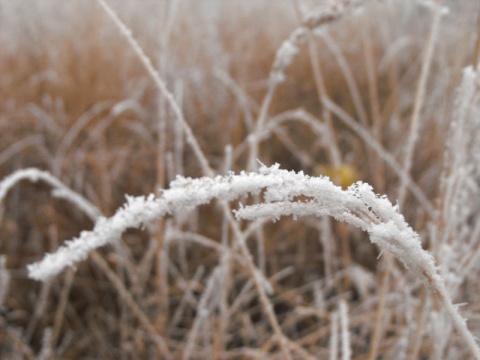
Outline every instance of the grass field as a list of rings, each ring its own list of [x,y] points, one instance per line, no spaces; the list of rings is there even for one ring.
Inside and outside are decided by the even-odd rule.
[[[0,0],[0,359],[480,359],[480,287],[478,283],[480,272],[480,6],[476,1],[227,0],[70,0]]]

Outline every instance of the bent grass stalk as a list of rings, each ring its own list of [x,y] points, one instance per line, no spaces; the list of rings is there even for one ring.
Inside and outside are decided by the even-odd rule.
[[[122,233],[128,228],[140,228],[164,216],[178,212],[187,212],[214,199],[230,201],[249,194],[258,195],[263,192],[264,202],[239,208],[234,212],[238,219],[253,220],[263,216],[275,220],[283,216],[291,216],[295,219],[301,216],[330,216],[366,231],[372,243],[377,244],[382,251],[388,250],[403,263],[406,267],[416,273],[438,298],[450,317],[456,329],[466,342],[475,358],[480,359],[480,350],[468,328],[446,291],[443,278],[437,273],[432,255],[422,248],[419,235],[405,222],[404,218],[385,196],[376,196],[369,185],[361,182],[353,184],[346,191],[336,186],[327,177],[310,177],[300,172],[281,170],[278,165],[267,167],[262,165],[258,173],[248,173],[232,174],[211,178],[207,177],[196,179],[179,177],[170,184],[170,188],[157,196],[127,197],[127,203],[110,218],[100,217],[92,231],[83,231],[78,238],[68,241],[54,253],[46,254],[42,261],[28,266],[29,276],[33,279],[45,281],[61,272],[67,267],[73,267],[76,262],[84,260],[92,250],[107,244],[119,241]],[[0,194],[12,186],[12,178],[22,178],[14,174],[0,183]],[[270,284],[264,282],[261,287],[265,290],[260,294],[265,296]],[[264,278],[259,275],[252,280],[259,282]],[[309,199],[304,201],[296,199],[301,196]]]

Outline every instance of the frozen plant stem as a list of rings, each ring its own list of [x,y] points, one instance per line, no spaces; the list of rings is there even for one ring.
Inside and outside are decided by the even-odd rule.
[[[341,321],[342,343],[342,360],[351,360],[351,350],[350,339],[348,319],[348,310],[346,302],[343,298],[340,302],[339,310]]]
[[[245,173],[195,179],[179,177],[158,197],[153,196],[127,197],[128,202],[110,218],[100,218],[92,231],[83,231],[78,238],[68,241],[53,254],[47,254],[42,261],[28,266],[29,276],[34,279],[44,281],[56,275],[64,269],[86,258],[89,252],[104,245],[118,241],[126,228],[140,228],[166,215],[178,212],[187,212],[216,198],[225,201],[230,201],[249,194],[256,195],[263,192],[264,203],[239,208],[235,213],[237,218],[252,220],[264,217],[275,219],[288,215],[296,218],[300,216],[321,216],[328,215],[368,232],[371,242],[379,246],[382,251],[387,250],[400,260],[409,269],[415,272],[438,297],[452,319],[457,330],[466,342],[475,358],[480,359],[480,350],[468,328],[446,292],[443,278],[437,273],[432,255],[422,249],[419,235],[406,223],[404,218],[385,196],[380,197],[374,194],[370,185],[359,182],[344,190],[333,184],[327,177],[309,177],[301,172],[297,173],[279,169],[279,164],[271,167],[262,166],[257,173]],[[254,280],[260,289],[260,297],[266,296],[269,286],[255,270]],[[276,335],[282,345],[286,340],[280,331]],[[309,200],[295,200],[301,196]],[[271,303],[266,300],[267,310]],[[290,347],[294,344],[290,342],[285,346]]]
[[[156,285],[159,290],[158,300],[160,307],[165,310],[160,313],[156,322],[156,327],[163,331],[165,327],[168,304],[168,289],[166,280],[167,276],[168,259],[165,255],[164,228],[164,219],[158,219],[156,226],[156,233],[149,235],[155,238],[156,242],[155,251],[151,252],[150,258],[156,257]],[[165,160],[167,132],[167,107],[164,98],[159,98],[157,106],[158,111],[157,128],[156,176],[156,188],[165,188],[166,171]],[[160,72],[164,72],[166,68],[168,49],[171,34],[175,18],[176,10],[176,1],[169,1],[167,5],[168,9],[166,16],[166,21],[162,22],[165,28],[158,30],[162,33],[161,44],[161,55],[159,61]],[[177,121],[175,128],[179,126]],[[181,138],[183,134],[181,130]]]
[[[419,133],[421,112],[423,106],[427,82],[433,57],[433,51],[439,28],[442,11],[441,5],[435,4],[433,7],[433,18],[431,26],[424,56],[414,104],[413,114],[411,119],[409,135],[407,140],[406,151],[403,166],[403,172],[409,176],[412,165],[414,152]],[[376,359],[379,347],[383,334],[383,318],[386,304],[385,295],[388,291],[390,273],[393,265],[393,258],[389,256],[384,258],[385,264],[385,273],[382,278],[381,289],[382,296],[378,306],[376,324],[373,334],[373,339],[372,346],[370,350],[370,359]],[[403,208],[407,193],[407,182],[406,177],[401,177],[400,187],[398,195],[398,205]],[[376,130],[375,134],[378,140],[378,135]]]
[[[125,37],[137,56],[160,91],[166,98],[182,128],[185,133],[187,142],[192,149],[203,171],[204,175],[213,177],[214,173],[210,166],[206,157],[200,147],[194,135],[173,95],[168,89],[165,83],[158,72],[154,67],[150,59],[146,54],[132,35],[131,31],[122,21],[111,7],[107,3],[105,0],[96,0],[99,4],[119,29],[121,34]]]
[[[335,312],[331,313],[331,327],[330,346],[330,360],[338,360],[338,314],[335,310]]]
[[[415,146],[417,142],[420,125],[420,118],[425,96],[427,82],[430,71],[433,58],[433,52],[440,25],[440,21],[443,13],[443,8],[438,4],[433,5],[433,18],[427,43],[416,94],[413,112],[410,124],[409,136],[407,141],[406,150],[403,167],[404,172],[409,175],[411,169]],[[401,177],[401,183],[398,198],[398,202],[402,205],[405,200],[407,185],[405,180]]]
[[[329,11],[322,11],[313,13],[308,16],[299,27],[294,30],[282,44],[277,51],[274,62],[271,68],[268,83],[268,90],[262,102],[258,117],[253,131],[249,136],[250,151],[247,165],[249,170],[256,170],[259,151],[260,137],[268,121],[268,112],[277,88],[285,79],[285,71],[291,64],[299,51],[299,45],[305,43],[311,33],[316,30],[340,19],[347,10],[354,6],[347,1],[343,4],[338,3],[332,6]],[[331,148],[332,161],[337,162],[341,159],[336,148]],[[322,74],[317,71],[315,71],[315,78],[317,86],[321,86],[322,81],[318,82]],[[336,146],[335,140],[327,139],[331,142],[330,146]],[[326,93],[319,90],[319,97],[323,96]],[[327,129],[333,134],[333,127],[331,126]],[[316,68],[314,63],[314,71],[320,68]]]
[[[326,97],[327,91],[325,84],[317,47],[311,31],[307,35],[307,41],[309,54],[309,58],[318,97],[321,104],[322,98]],[[328,151],[330,163],[335,167],[340,167],[342,160],[340,151],[337,143],[335,131],[330,110],[323,105],[321,111],[323,121],[324,121],[326,130],[329,134],[325,138],[328,142],[328,146],[326,146],[326,150]],[[297,17],[302,16],[301,11],[301,6],[298,0],[294,2],[297,14]]]
[[[34,182],[42,181],[53,187],[52,194],[55,197],[63,199],[78,207],[81,210],[93,221],[100,217],[101,213],[97,207],[82,196],[66,186],[58,179],[47,171],[43,171],[35,168],[27,168],[15,172],[4,178],[0,183],[0,215],[1,213],[1,205],[7,193],[20,181],[27,180]]]

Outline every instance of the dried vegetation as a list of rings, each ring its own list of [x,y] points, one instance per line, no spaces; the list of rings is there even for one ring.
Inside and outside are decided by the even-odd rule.
[[[126,359],[149,358],[218,359],[310,358],[351,359],[461,359],[479,355],[470,335],[480,337],[480,291],[478,286],[480,250],[480,148],[479,6],[476,1],[423,1],[211,0],[107,1],[128,27],[165,85],[163,91],[124,35],[98,2],[48,0],[34,1],[3,0],[0,9],[0,184],[17,170],[34,167],[50,172],[35,181],[15,181],[0,198],[0,359]],[[423,248],[432,254],[446,294],[439,292],[432,274],[406,268],[387,251],[380,251],[361,230],[326,216],[283,217],[274,223],[258,215],[279,215],[265,205],[254,208],[253,221],[236,220],[232,211],[239,203],[219,199],[187,211],[177,211],[137,228],[128,228],[116,242],[91,252],[87,260],[42,283],[29,279],[26,267],[97,224],[99,215],[110,217],[125,203],[125,195],[139,196],[184,186],[181,181],[170,185],[177,175],[195,178],[244,171],[258,172],[260,162],[316,176],[325,175],[344,188],[358,180],[370,184],[376,193],[386,195],[421,239]],[[471,333],[462,332],[462,324],[450,316],[457,311],[445,305],[445,294],[457,303]],[[262,202],[268,188],[239,201],[246,205]],[[287,200],[307,201],[310,194],[298,193]],[[332,215],[334,205],[330,201],[323,215]],[[83,197],[72,203],[69,190]],[[372,219],[383,216],[370,207]],[[24,180],[37,177],[25,172]]]

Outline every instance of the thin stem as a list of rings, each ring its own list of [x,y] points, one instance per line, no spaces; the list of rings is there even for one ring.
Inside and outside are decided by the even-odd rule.
[[[94,262],[102,271],[116,289],[123,300],[140,322],[140,323],[145,329],[147,333],[152,339],[157,348],[157,352],[168,359],[173,359],[165,340],[164,340],[143,310],[138,305],[122,282],[114,272],[110,268],[106,261],[95,250],[91,255]]]
[[[457,308],[453,304],[449,296],[446,292],[445,287],[440,283],[438,279],[434,279],[433,284],[434,286],[434,290],[453,322],[453,324],[461,336],[466,342],[471,353],[475,359],[480,360],[480,349],[473,335],[469,330],[467,326],[466,321],[460,314]]]
[[[336,104],[329,99],[323,99],[323,103],[330,108],[341,121],[349,127],[363,140],[365,144],[373,149],[397,175],[406,185],[407,187],[417,199],[419,203],[427,212],[429,216],[433,218],[435,214],[434,208],[424,193],[422,189],[415,184],[409,173],[405,171],[391,154],[379,143],[376,140],[370,133],[370,132],[352,118],[352,117]]]
[[[376,360],[383,332],[384,325],[385,321],[385,312],[387,296],[389,288],[389,280],[391,271],[393,264],[393,258],[390,253],[386,253],[384,259],[385,269],[382,275],[381,280],[381,286],[378,303],[375,322],[375,326],[373,331],[371,343],[369,353],[369,360]]]
[[[372,40],[367,30],[367,26],[370,22],[368,17],[362,21],[360,26],[362,35],[364,54],[366,66],[368,91],[371,110],[371,114],[373,121],[373,136],[379,144],[382,144],[382,139],[381,128],[382,124],[381,120],[377,78],[374,61]],[[372,169],[375,169],[373,175],[375,182],[375,186],[380,192],[384,192],[385,184],[384,164],[378,154],[373,155]]]
[[[323,98],[327,97],[327,89],[325,83],[324,78],[320,64],[320,60],[318,54],[318,50],[310,32],[307,36],[310,63],[312,68],[319,101],[321,104]],[[330,163],[337,168],[342,164],[341,153],[336,138],[335,130],[333,125],[332,114],[328,107],[322,105],[322,117],[325,123],[328,134],[327,140],[329,145],[327,149],[330,156]]]
[[[440,20],[442,16],[442,10],[440,5],[436,4],[434,7],[433,19],[423,61],[415,99],[414,107],[412,117],[410,123],[410,129],[406,147],[406,151],[404,160],[403,169],[405,173],[410,174],[415,146],[417,142],[420,124],[420,118],[425,96],[427,82],[430,71],[433,58],[433,52],[440,25]],[[399,192],[398,199],[400,206],[404,203],[406,194],[407,186],[406,180],[402,179]]]
[[[351,360],[351,349],[349,329],[348,310],[346,301],[342,299],[340,302],[339,311],[341,323],[341,332],[342,354],[342,360]]]
[[[153,80],[155,84],[167,100],[176,117],[177,121],[179,121],[185,133],[187,142],[192,149],[205,175],[210,177],[214,176],[214,171],[212,170],[204,153],[201,149],[194,135],[173,95],[168,89],[165,83],[158,72],[154,67],[150,59],[145,53],[141,47],[132,35],[131,31],[122,21],[111,7],[107,4],[105,0],[96,0],[99,4],[119,29],[121,34],[125,37],[146,70]]]
[[[60,300],[56,312],[55,317],[54,324],[50,340],[50,344],[51,348],[55,348],[55,345],[60,332],[63,321],[68,299],[69,294],[72,286],[75,274],[75,270],[69,269],[66,271],[64,284],[60,296]]]

